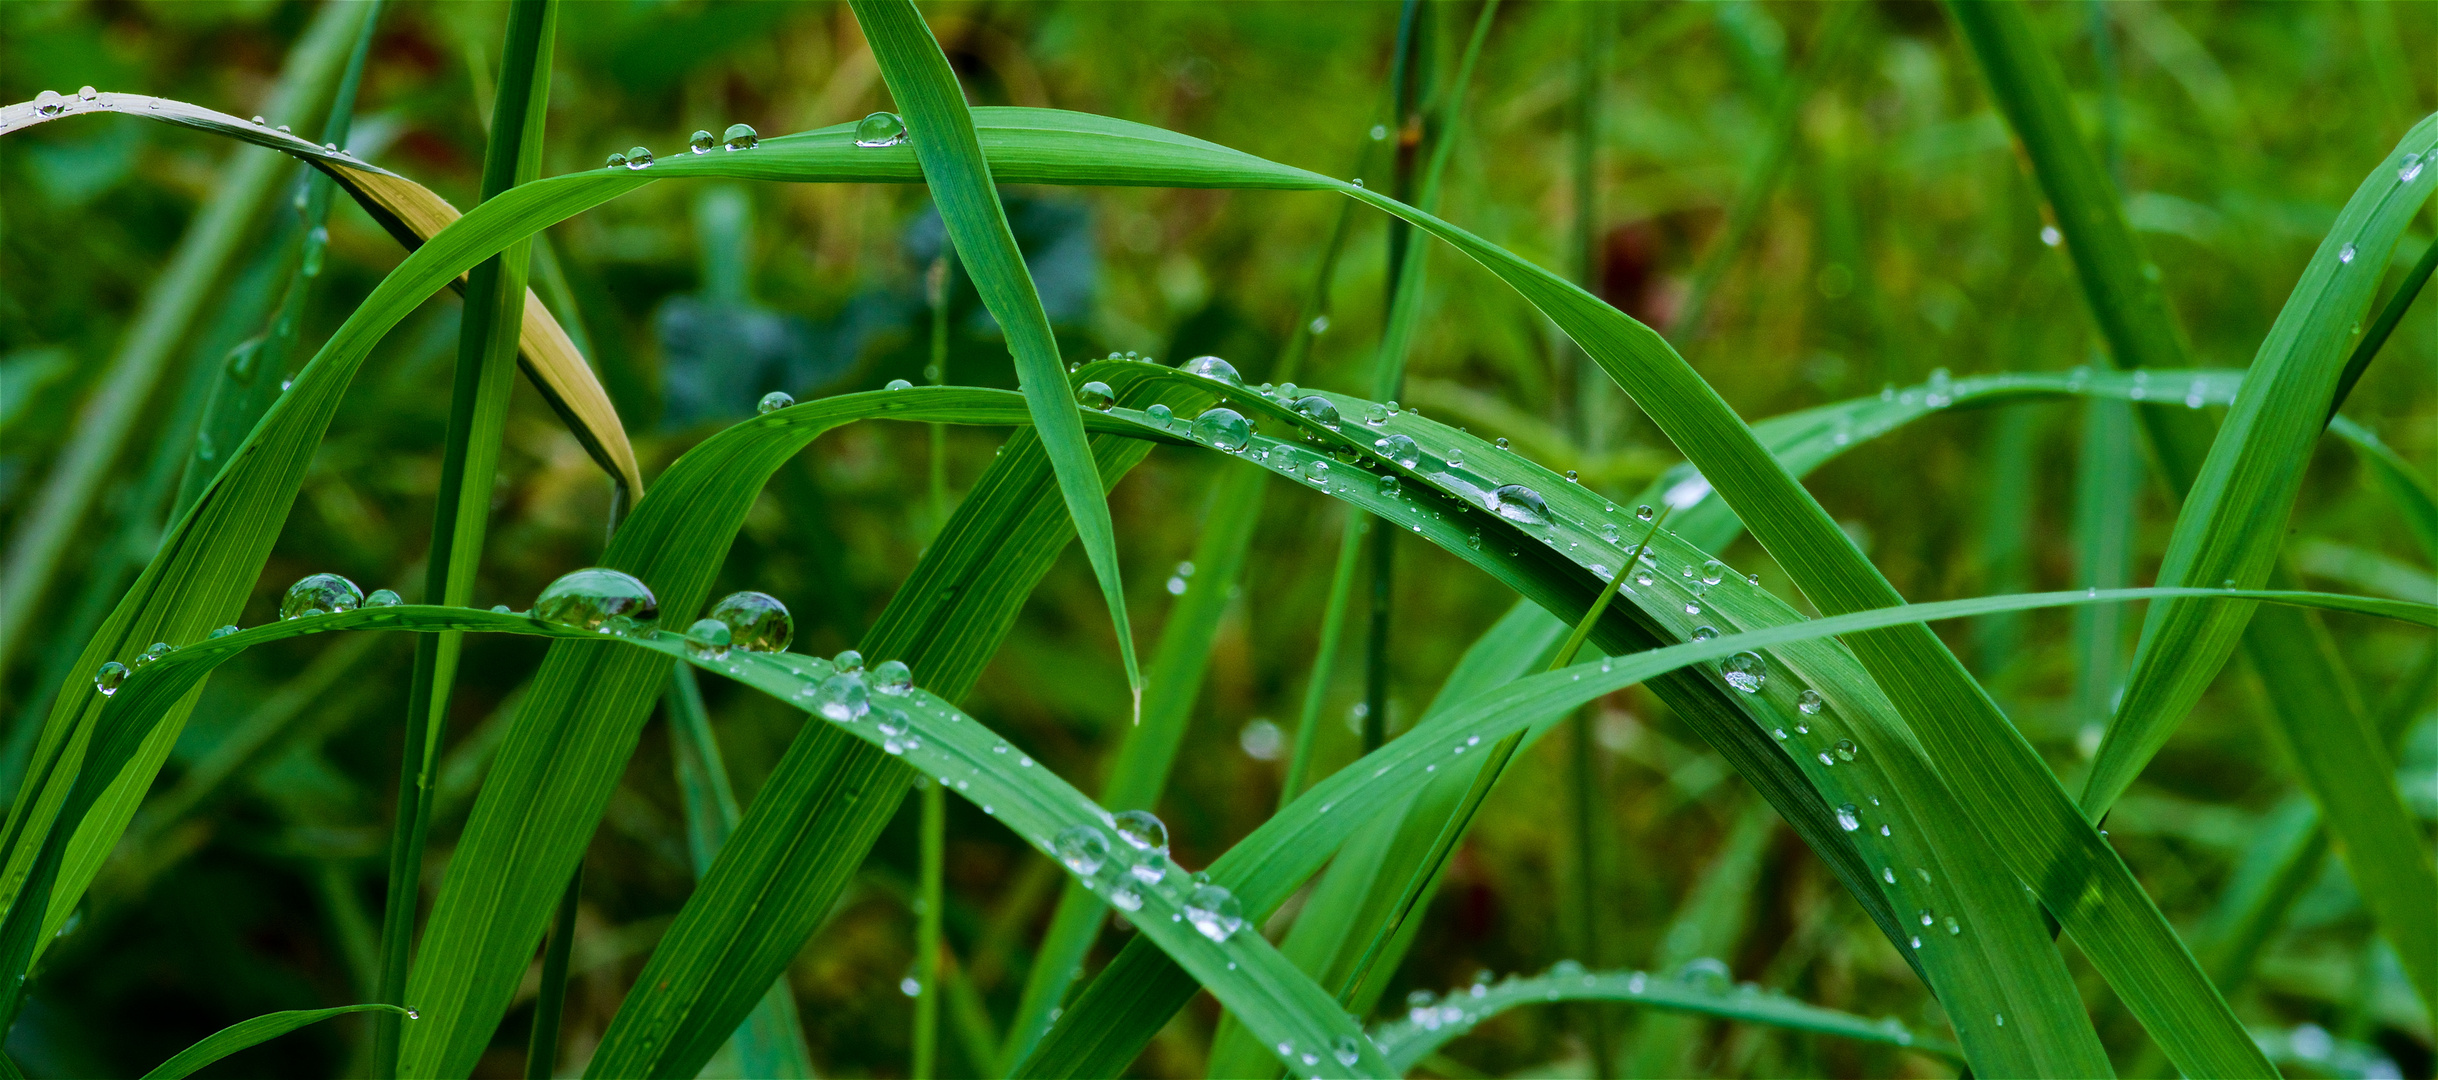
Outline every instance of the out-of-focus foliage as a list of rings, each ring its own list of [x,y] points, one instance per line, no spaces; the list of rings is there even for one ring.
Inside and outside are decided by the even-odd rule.
[[[1831,9],[1782,3],[1595,7],[1512,2],[1491,29],[1440,208],[1443,215],[1548,267],[1575,268],[1575,62],[1589,19],[1608,21],[1597,139],[1597,292],[1668,335],[1748,421],[1927,377],[2075,367],[2100,347],[2065,257],[2043,239],[2043,203],[1948,18],[1930,3],[1872,4],[1795,107],[1792,147],[1696,326],[1674,320],[1767,140],[1779,91],[1818,53]],[[259,649],[213,681],[160,786],[46,966],[8,1049],[37,1074],[132,1075],[243,1016],[367,1000],[410,645],[331,636]],[[2053,3],[2034,8],[2202,366],[2242,367],[2362,172],[2430,108],[2438,8],[2370,3],[2259,7]],[[1701,953],[1806,1002],[1938,1028],[1938,1006],[1814,856],[1665,707],[1634,689],[1595,709],[1597,954],[1572,938],[1568,738],[1537,746],[1484,806],[1384,1000],[1572,957],[1596,967],[1656,966]],[[657,184],[548,232],[567,312],[653,474],[772,389],[804,398],[926,378],[931,322],[924,277],[944,238],[920,186]],[[924,9],[975,103],[1059,106],[1144,121],[1324,173],[1345,174],[1382,112],[1397,5],[939,4]],[[0,180],[0,535],[14,532],[146,289],[235,152],[193,132],[117,118],[48,125],[8,140]],[[1314,193],[1011,188],[1008,212],[1066,356],[1220,354],[1261,380],[1295,320],[1339,207]],[[674,154],[692,130],[746,121],[767,135],[831,125],[889,104],[845,5],[614,1],[569,6],[559,24],[544,174],[591,168],[635,143]],[[2043,403],[1934,417],[1845,455],[1806,482],[1907,598],[1923,600],[2076,585],[2072,503],[2080,409]],[[1183,865],[1200,866],[1270,813],[1319,627],[1342,511],[1309,491],[1271,496],[1162,813]],[[458,301],[444,294],[392,333],[355,383],[245,621],[269,619],[281,585],[316,570],[401,589],[420,577],[457,336]],[[793,607],[800,653],[852,644],[913,564],[932,528],[927,435],[907,425],[844,428],[777,475],[723,569],[718,590],[758,588]],[[1546,323],[1470,264],[1437,256],[1425,292],[1405,400],[1626,498],[1677,457],[1612,389],[1575,416],[1570,358]],[[2294,768],[2262,747],[2266,705],[2240,664],[2228,670],[2108,822],[2117,845],[2174,923],[2202,935],[2247,878],[2246,852],[2291,817]],[[0,101],[89,84],[252,113],[312,10],[302,3],[66,4],[0,4]],[[2234,1004],[2282,1062],[2433,1069],[2431,1022],[2333,859],[2270,939]],[[489,5],[393,3],[383,13],[350,144],[361,157],[472,203],[503,15]],[[1124,676],[1089,566],[1072,553],[1044,584],[966,708],[1090,791],[1129,719]],[[694,881],[671,760],[655,724],[588,854],[566,1022],[576,1068]],[[829,1075],[905,1074],[917,843],[909,809],[790,972],[816,1065]],[[988,818],[951,801],[945,932],[958,961],[942,1069],[979,1076],[977,1024],[1006,1025],[1058,883],[1050,864]],[[524,607],[544,583],[600,554],[610,487],[537,395],[519,388],[476,603]],[[0,597],[39,612],[0,681],[0,774],[10,786],[68,655],[87,581],[136,569],[103,540],[161,516],[134,494],[156,448],[147,425],[120,458],[63,571],[41,595]],[[2432,572],[2361,458],[2333,441],[2315,459],[2289,546],[2313,587],[2431,600]],[[1622,1060],[1666,1074],[1935,1074],[1948,1065],[1888,1047],[1609,1008]],[[2070,785],[2088,757],[2067,613],[2034,613],[2005,631],[1941,630]],[[1513,596],[1440,551],[1401,547],[1390,658],[1392,736]],[[1161,451],[1110,496],[1143,640],[1183,590],[1217,460]],[[2330,623],[2373,711],[2405,709],[2404,792],[2424,824],[2438,816],[2427,633],[2340,617]],[[506,638],[469,652],[457,684],[429,884],[540,647]],[[2438,456],[2438,326],[2425,297],[2344,407],[2428,476]],[[1303,383],[1360,393],[1379,334],[1387,280],[1382,218],[1360,215]],[[1519,1009],[1450,1045],[1428,1072],[1589,1071],[1583,1011]],[[704,686],[739,797],[748,802],[804,715],[726,684]],[[401,256],[387,234],[343,203],[303,356]],[[226,1075],[329,1075],[362,1068],[361,1026],[344,1019],[231,1058]],[[996,324],[961,280],[949,293],[947,383],[1015,386]],[[1144,1076],[1199,1073],[1217,1012],[1202,998],[1135,1065]],[[1315,769],[1356,755],[1361,647],[1340,654]],[[167,417],[191,368],[225,358],[205,316],[146,408]],[[2133,578],[2146,583],[2174,514],[2155,484],[2140,495]],[[1474,6],[1426,7],[1425,65],[1451,71]],[[2121,1066],[2145,1043],[2086,967],[2076,967]],[[946,439],[952,492],[980,472],[1001,433],[957,428]],[[518,1074],[522,1008],[483,1068]],[[1748,538],[1722,557],[1791,591]],[[2432,240],[2425,214],[2395,271]]]

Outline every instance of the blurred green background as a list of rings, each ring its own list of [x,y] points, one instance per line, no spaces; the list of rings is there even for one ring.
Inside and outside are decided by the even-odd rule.
[[[1933,3],[1872,3],[1834,40],[1830,4],[1517,2],[1501,8],[1459,123],[1442,215],[1551,268],[1596,271],[1603,297],[1663,331],[1747,420],[1928,378],[2090,364],[2099,345],[2063,253],[2042,241],[2043,204],[1944,12]],[[256,1013],[367,1000],[410,644],[369,634],[258,649],[213,680],[159,788],[47,965],[8,1049],[39,1075],[133,1075],[215,1028]],[[2049,3],[2033,8],[2203,365],[2244,366],[2340,204],[2408,126],[2437,105],[2438,4]],[[1820,864],[1689,730],[1638,689],[1598,705],[1598,951],[1572,940],[1563,738],[1539,746],[1487,804],[1387,999],[1571,957],[1609,968],[1698,953],[1818,1004],[1936,1025],[1937,1006]],[[924,378],[930,321],[922,278],[943,236],[919,186],[656,184],[549,232],[580,334],[650,475],[773,389],[805,398]],[[1057,106],[1147,122],[1325,173],[1348,175],[1384,111],[1395,3],[933,3],[924,10],[976,103]],[[0,527],[13,535],[139,305],[202,201],[245,149],[187,130],[111,116],[43,126],[0,142]],[[1010,188],[1009,212],[1068,356],[1220,354],[1261,380],[1303,305],[1339,207],[1317,193]],[[544,173],[597,168],[606,154],[744,120],[767,136],[851,121],[889,102],[845,5],[608,1],[568,5],[559,27]],[[2070,522],[2080,406],[2060,401],[1939,415],[1845,455],[1807,483],[1911,600],[2075,586]],[[1342,513],[1319,495],[1274,494],[1162,812],[1185,866],[1205,864],[1270,811],[1312,656]],[[245,622],[268,620],[286,582],[319,570],[415,594],[436,481],[460,305],[444,293],[390,334],[349,392]],[[797,651],[829,654],[853,642],[914,563],[929,532],[927,434],[900,424],[845,429],[781,472],[750,518],[718,586],[773,592],[795,610]],[[1444,250],[1434,256],[1406,397],[1626,498],[1677,457],[1612,386],[1584,395],[1581,438],[1563,340],[1520,300]],[[314,9],[305,3],[12,3],[0,6],[0,100],[87,84],[254,113]],[[2114,840],[2178,926],[2201,925],[2294,776],[2264,745],[2255,683],[2235,664],[2109,821]],[[6,787],[91,619],[147,558],[164,505],[143,479],[183,387],[253,329],[215,328],[210,307],[180,346],[52,587],[0,600],[38,612],[0,681]],[[477,184],[502,7],[393,2],[382,13],[350,146],[466,207]],[[2260,1031],[2320,1033],[2379,1068],[2430,1075],[2432,1030],[2334,862],[2267,949],[2237,1008]],[[1090,791],[1129,716],[1113,639],[1088,569],[1073,551],[1045,583],[966,708]],[[574,1068],[692,884],[666,736],[654,722],[589,853],[567,1018]],[[916,844],[904,813],[791,974],[823,1075],[906,1075]],[[516,606],[601,551],[609,485],[539,397],[520,386],[476,603]],[[1052,865],[971,807],[951,801],[948,932],[966,987],[1004,1025],[1058,882]],[[2353,452],[2329,443],[2304,491],[2289,549],[2317,587],[2431,600],[2432,578]],[[1664,1033],[1618,1010],[1627,1060],[1668,1075],[1945,1075],[1934,1059],[1780,1032],[1687,1021]],[[1940,628],[2069,781],[2086,757],[2065,613]],[[1512,596],[1441,552],[1410,542],[1398,554],[1391,734]],[[1111,495],[1141,640],[1157,634],[1222,460],[1162,450]],[[507,639],[467,654],[426,884],[436,884],[486,755],[542,649]],[[2425,297],[2345,407],[2428,475],[2438,457],[2438,322]],[[1358,213],[1305,384],[1362,390],[1385,304],[1385,221]],[[1450,1046],[1448,1072],[1585,1075],[1579,1011],[1516,1011]],[[305,354],[402,255],[391,238],[341,199]],[[718,683],[705,688],[740,796],[749,799],[804,715]],[[361,1067],[363,1027],[349,1018],[232,1058],[216,1075],[330,1076]],[[2429,654],[2427,634],[2339,617],[2339,646],[2374,703]],[[950,383],[1014,386],[997,329],[968,288],[950,298]],[[1134,1066],[1144,1076],[1198,1075],[1217,1009],[1199,998]],[[2402,761],[2415,810],[2438,819],[2438,716],[2422,701]],[[1353,758],[1360,648],[1334,674],[1318,769]],[[1588,239],[1579,226],[1577,67],[1591,49],[1600,61]],[[1445,79],[1477,7],[1428,5],[1425,62]],[[2147,583],[2173,513],[2155,485],[2140,494],[2134,583]],[[1004,432],[957,428],[947,442],[953,491],[979,474]],[[2068,948],[2120,1063],[2145,1040]],[[485,1073],[520,1076],[526,1009],[512,1013]],[[1747,538],[1723,557],[1791,596],[1785,579]],[[975,1076],[952,1017],[942,1068]],[[234,776],[202,767],[267,734]],[[1686,309],[1705,264],[1720,275],[1698,314]],[[1748,235],[1727,227],[1739,198],[1758,210]],[[2425,215],[2394,271],[2431,241]]]

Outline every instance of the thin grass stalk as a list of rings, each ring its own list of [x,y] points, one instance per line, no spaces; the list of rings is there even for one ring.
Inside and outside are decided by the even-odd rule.
[[[2102,589],[2120,588],[2130,583],[2140,481],[2140,463],[2131,404],[2095,396],[2083,404],[2076,468],[2073,519],[2077,585]],[[2126,661],[2122,610],[2112,607],[2079,608],[2073,617],[2072,650],[2076,661],[2074,711],[2080,722],[2078,742],[2086,754],[2097,748],[2123,680]]]
[[[1367,599],[1368,633],[1365,642],[1365,709],[1361,729],[1362,748],[1366,754],[1384,744],[1388,719],[1389,633],[1392,614],[1395,530],[1369,528],[1370,586]],[[1390,189],[1394,198],[1410,202],[1416,165],[1424,133],[1423,115],[1418,107],[1421,39],[1426,30],[1421,0],[1406,0],[1399,22],[1392,68],[1392,123],[1396,142]],[[1386,315],[1390,327],[1419,301],[1400,288],[1411,243],[1411,225],[1400,220],[1391,220],[1387,233]],[[1385,347],[1373,374],[1371,394],[1376,400],[1394,401],[1403,383],[1402,349],[1393,360]]]
[[[425,580],[425,601],[460,607],[468,603],[481,552],[515,367],[531,243],[523,239],[474,267],[468,278],[456,373]],[[419,636],[406,718],[383,926],[382,1002],[403,1006],[442,734],[462,637],[455,634]],[[556,0],[516,0],[509,12],[480,193],[484,202],[538,176],[557,8]],[[401,1026],[395,1013],[376,1018],[375,1069],[381,1079],[396,1076]]]
[[[2331,423],[2357,383],[2438,266],[2438,240],[2426,246],[2355,348],[2341,374],[2329,408],[2329,419]]]
[[[936,1076],[943,943],[945,831],[946,825],[945,792],[940,784],[926,781],[917,784],[920,795],[920,883],[915,966],[918,983],[913,1032],[912,1077]],[[943,244],[943,251],[926,274],[931,313],[929,361],[925,369],[927,380],[935,386],[944,384],[947,353],[947,296],[954,260],[952,245]],[[934,532],[947,521],[946,428],[942,423],[929,424],[929,502]]]
[[[550,1080],[555,1077],[571,948],[576,925],[583,873],[580,865],[571,877],[558,905],[543,954],[532,1029],[528,1041],[525,1072],[526,1080]]]
[[[1355,522],[1361,514],[1349,507],[1349,526],[1334,568],[1324,610],[1319,639],[1298,715],[1276,805],[1282,809],[1299,795],[1308,775],[1331,674],[1334,670],[1353,573]],[[1315,279],[1274,373],[1277,381],[1289,381],[1298,373],[1315,339],[1329,323],[1331,283],[1348,234],[1354,204],[1350,200],[1342,203],[1315,273]]]
[[[183,236],[165,268],[148,291],[117,354],[78,413],[71,435],[39,489],[25,504],[27,509],[0,562],[0,595],[10,598],[0,609],[0,670],[5,670],[16,648],[29,637],[28,624],[117,460],[176,349],[273,203],[289,164],[283,155],[239,150],[220,186]],[[325,4],[289,56],[265,109],[266,115],[292,116],[311,111],[337,76],[366,10],[352,3]]]

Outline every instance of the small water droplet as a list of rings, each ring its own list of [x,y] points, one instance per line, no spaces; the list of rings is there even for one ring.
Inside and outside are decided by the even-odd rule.
[[[1487,498],[1488,508],[1508,520],[1527,525],[1545,525],[1549,523],[1548,508],[1542,496],[1531,488],[1518,484],[1504,484],[1493,490]]]
[[[402,596],[393,589],[383,588],[375,591],[366,598],[363,606],[369,608],[398,606],[403,603]]]
[[[1859,809],[1855,804],[1847,803],[1835,808],[1836,819],[1841,828],[1846,831],[1858,831],[1861,827],[1861,822],[1859,818]]]
[[[1474,550],[1480,550],[1483,545],[1481,530],[1477,527],[1469,533],[1467,540],[1468,546]]]
[[[2061,231],[2055,225],[2044,225],[2040,231],[2040,238],[2042,243],[2047,246],[2054,247],[2060,246],[2063,239]]]
[[[1639,520],[1645,522],[1652,521],[1655,515],[1653,508],[1648,505],[1639,505],[1635,512],[1635,517]]]
[[[1885,883],[1892,885],[1896,882],[1896,877],[1892,867],[1883,867],[1882,878]]]
[[[1168,406],[1162,403],[1154,403],[1145,410],[1146,417],[1154,423],[1163,427],[1167,426],[1173,418],[1173,412]]]
[[[1951,935],[1960,935],[1962,926],[1958,918],[1952,916],[1944,917],[1942,924]]]
[[[1095,380],[1083,383],[1077,390],[1078,401],[1082,406],[1099,411],[1106,411],[1114,406],[1115,400],[1114,393],[1109,385],[1101,381]]]
[[[2427,160],[2422,154],[2408,154],[2401,163],[2398,172],[2399,183],[2410,183],[2420,175]],[[2438,156],[2437,152],[2431,156]]]
[[[1676,970],[1675,977],[1677,981],[1693,989],[1707,993],[1721,993],[1732,985],[1732,973],[1724,961],[1711,957],[1698,957],[1686,962]]]
[[[614,632],[613,619],[622,619],[633,625],[649,624],[658,618],[657,598],[642,581],[624,572],[603,568],[587,568],[561,576],[544,589],[532,606],[531,615],[540,620],[597,632]]]
[[[174,647],[165,642],[156,642],[137,656],[134,666],[139,668],[168,655],[174,651]]]
[[[741,151],[755,149],[758,145],[758,135],[752,126],[742,123],[735,123],[725,129],[723,142],[726,151]]]
[[[351,611],[363,604],[363,593],[354,583],[337,574],[320,573],[307,576],[292,584],[283,597],[280,609],[281,618],[285,620]]]
[[[1707,642],[1714,639],[1718,636],[1718,631],[1713,627],[1706,625],[1695,627],[1690,636],[1690,641],[1697,643]]]
[[[1858,753],[1858,747],[1853,741],[1846,739],[1840,739],[1833,746],[1834,752],[1839,759],[1849,762],[1856,760]]]
[[[893,659],[880,662],[871,669],[867,680],[872,691],[893,696],[904,695],[912,689],[911,670],[903,661]]]
[[[1823,698],[1816,691],[1807,689],[1798,696],[1797,707],[1800,712],[1806,715],[1817,715],[1824,706]]]
[[[37,111],[41,116],[56,116],[63,112],[66,104],[64,97],[55,91],[46,89],[38,93],[34,99]]]
[[[208,637],[216,639],[234,634],[240,631],[235,624],[230,624],[219,627],[209,633]]]
[[[1766,663],[1761,656],[1752,652],[1742,652],[1728,658],[1721,666],[1722,677],[1735,689],[1748,694],[1757,692],[1766,683]]]
[[[612,152],[606,157],[605,168],[616,169],[624,167],[628,160],[623,153]]]
[[[1361,1059],[1361,1048],[1356,1036],[1342,1035],[1333,1044],[1332,1057],[1343,1066],[1354,1067]]]
[[[93,678],[94,685],[97,691],[106,697],[115,694],[124,681],[129,671],[126,665],[115,661],[108,661],[98,667]]]
[[[1579,483],[1577,470],[1568,469],[1563,475],[1566,481],[1570,483]]]
[[[1197,416],[1190,429],[1192,436],[1224,452],[1239,453],[1250,444],[1252,429],[1246,418],[1235,410],[1224,407],[1214,407]]]
[[[696,621],[685,634],[687,652],[692,657],[709,660],[721,660],[729,654],[733,640],[733,632],[727,623],[715,618],[704,618]]]
[[[2349,264],[2356,258],[2356,245],[2352,242],[2347,242],[2341,248],[2338,256],[2340,264]]]
[[[2003,1027],[2005,1024],[2005,1019],[2002,1013],[1993,1013],[1996,1026]],[[1918,946],[1918,937],[1915,940]]]
[[[697,130],[689,137],[688,144],[690,152],[694,154],[701,154],[706,153],[718,146],[718,141],[709,130]]]
[[[507,604],[496,604],[490,609],[493,613],[504,614],[509,614],[513,612]]]
[[[650,167],[655,161],[652,152],[646,147],[639,145],[630,148],[625,155],[626,159],[625,166],[630,170],[639,170]]]
[[[898,145],[906,141],[908,133],[906,123],[899,115],[892,112],[882,111],[869,114],[857,126],[854,133],[854,145],[867,148],[885,147]]]
[[[910,389],[914,386],[910,381],[902,378],[889,380],[884,386],[884,390],[892,391]]]
[[[757,412],[764,415],[793,406],[796,402],[793,396],[783,391],[772,391],[762,396],[757,405]]]

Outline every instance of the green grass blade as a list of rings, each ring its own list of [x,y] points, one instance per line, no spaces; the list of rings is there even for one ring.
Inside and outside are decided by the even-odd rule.
[[[2438,493],[2418,470],[2368,429],[2340,415],[2331,422],[2329,430],[2352,444],[2368,466],[2378,484],[2398,507],[2408,528],[2419,543],[2425,556],[2434,564],[2438,564]]]
[[[1733,988],[1680,981],[1671,976],[1634,971],[1592,972],[1575,965],[1531,977],[1512,977],[1496,984],[1452,991],[1438,1003],[1414,1006],[1407,1017],[1371,1028],[1372,1038],[1397,1068],[1410,1070],[1442,1046],[1502,1012],[1524,1005],[1564,1001],[1593,1001],[1637,1004],[1658,1010],[1744,1022],[1899,1047],[1962,1062],[1963,1054],[1956,1045],[1916,1033],[1891,1018],[1875,1021],[1841,1011],[1816,1006],[1748,984]]]
[[[469,273],[422,598],[449,607],[468,603],[484,548],[523,323],[531,240],[512,240],[501,253],[476,265]],[[421,896],[425,847],[440,750],[463,639],[444,634],[418,638],[406,711],[382,930],[381,1000],[403,1006]],[[480,189],[484,202],[539,177],[558,8],[556,0],[516,0],[509,9]],[[396,1018],[376,1018],[373,1065],[376,1077],[397,1076],[401,1028]],[[559,1001],[546,999],[538,1006],[531,1063],[548,1069],[555,1054]],[[566,934],[553,942],[560,982],[543,986],[545,994],[563,992]],[[572,921],[576,870],[561,905]]]
[[[1749,918],[1764,851],[1777,819],[1766,803],[1753,802],[1735,820],[1708,866],[1679,904],[1653,956],[1653,971],[1678,972],[1698,957],[1732,957]],[[1691,1075],[1698,1067],[1692,1056],[1698,1044],[1699,1029],[1685,1017],[1656,1015],[1646,1017],[1630,1042],[1637,1050],[1633,1076]]]
[[[2359,380],[2438,267],[2438,241],[2427,245],[2351,353],[2332,393],[2328,416],[2332,420]]]
[[[962,90],[944,54],[910,0],[859,0],[852,5],[891,93],[904,113],[911,142],[962,266],[1004,331],[1037,431],[1053,463],[1082,545],[1108,605],[1138,716],[1144,691],[1123,593],[1113,527],[1104,495],[1095,476],[1079,412],[1047,317],[1011,231]]]
[[[2131,581],[2141,466],[2130,404],[2095,398],[2084,403],[2076,464],[2073,518],[2077,582],[2091,588],[2121,588]],[[2075,660],[2075,715],[2087,748],[2095,750],[2122,683],[2127,657],[2121,611],[2110,606],[2079,609],[2074,616],[2072,649]]]
[[[177,245],[76,422],[70,443],[63,448],[0,557],[0,594],[12,599],[0,608],[0,667],[5,667],[15,648],[29,637],[26,622],[40,610],[40,600],[124,446],[172,354],[240,254],[247,238],[275,201],[286,163],[274,155],[239,152],[228,176]],[[365,10],[359,5],[331,4],[323,7],[287,58],[264,109],[273,114],[295,116],[312,111],[338,77]],[[31,103],[11,108],[0,133],[37,122],[37,109]],[[118,106],[115,95],[98,107]]]
[[[180,1080],[232,1054],[301,1028],[335,1016],[370,1011],[404,1015],[397,1007],[384,1004],[362,1004],[325,1009],[285,1011],[258,1016],[227,1027],[182,1051],[143,1075],[142,1080]]]

